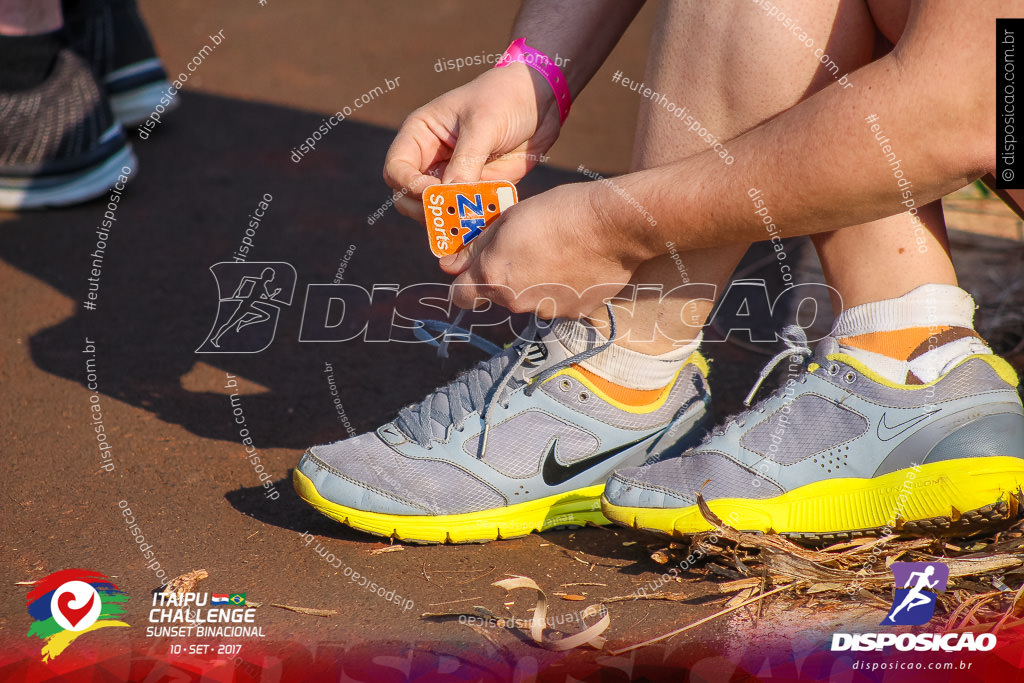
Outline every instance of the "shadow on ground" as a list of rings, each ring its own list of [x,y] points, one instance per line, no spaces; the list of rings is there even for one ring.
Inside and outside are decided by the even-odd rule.
[[[336,127],[297,165],[290,160],[291,150],[322,123],[319,114],[192,93],[183,95],[184,105],[147,140],[134,141],[140,168],[119,206],[102,258],[96,311],[83,309],[105,200],[67,209],[17,215],[0,234],[0,257],[76,301],[75,315],[32,336],[29,344],[35,364],[49,373],[84,384],[82,352],[87,337],[96,344],[100,392],[151,412],[160,419],[207,438],[236,440],[238,430],[225,409],[225,389],[214,372],[203,375],[206,386],[185,388],[181,380],[199,363],[236,375],[268,390],[243,396],[246,420],[259,447],[299,448],[344,437],[323,375],[325,361],[333,365],[346,415],[356,431],[372,428],[483,356],[466,345],[455,345],[450,362],[443,363],[430,345],[356,342],[302,343],[298,341],[307,284],[331,282],[350,245],[356,247],[344,272],[344,282],[360,285],[449,282],[429,252],[421,228],[391,209],[371,226],[366,221],[391,195],[380,177],[380,165],[395,131],[350,121]],[[262,195],[274,197],[254,236],[247,261],[284,261],[296,267],[298,280],[293,303],[282,310],[274,343],[263,352],[252,354],[195,354],[217,315],[217,291],[209,266],[235,256]],[[580,177],[541,166],[520,184],[523,197]]]

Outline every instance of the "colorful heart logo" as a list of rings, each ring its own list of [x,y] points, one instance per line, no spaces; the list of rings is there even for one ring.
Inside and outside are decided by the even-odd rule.
[[[90,612],[96,597],[95,593],[91,593],[87,602],[83,607],[75,608],[71,607],[70,603],[78,597],[69,591],[58,596],[57,605],[60,612],[68,621],[74,627],[78,625]]]
[[[50,610],[52,617],[58,626],[68,631],[83,631],[89,629],[97,620],[102,610],[102,598],[90,583],[74,580],[62,584],[53,592],[50,603]]]

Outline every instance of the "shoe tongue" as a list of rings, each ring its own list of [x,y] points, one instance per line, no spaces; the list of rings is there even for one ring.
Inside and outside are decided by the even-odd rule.
[[[435,396],[432,406],[431,417],[431,432],[433,437],[441,440],[445,439],[450,418],[450,411],[449,396],[443,393]]]
[[[813,360],[821,364],[827,361],[827,356],[841,352],[838,341],[835,337],[827,336],[818,342],[813,355]]]
[[[524,359],[524,365],[530,367],[537,367],[544,364],[548,357],[548,350],[546,345],[539,340],[528,343]]]
[[[564,360],[572,355],[555,334],[553,324],[543,331],[538,331],[537,339],[530,343],[530,349],[527,354],[527,359],[524,364],[527,376],[534,376],[544,369]]]
[[[436,439],[444,440],[452,422],[451,409],[451,401],[467,401],[465,388],[460,389],[453,386],[448,390],[435,392],[431,407],[431,433]],[[519,349],[515,347],[510,347],[483,362],[483,368],[479,365],[469,370],[465,374],[473,373],[478,375],[485,387],[485,394],[489,395],[493,388],[511,363],[518,357]],[[455,379],[451,384],[468,379],[464,376]],[[517,378],[513,378],[511,387],[515,387],[515,382]],[[463,405],[468,413],[469,405]],[[491,381],[486,381],[489,375]]]

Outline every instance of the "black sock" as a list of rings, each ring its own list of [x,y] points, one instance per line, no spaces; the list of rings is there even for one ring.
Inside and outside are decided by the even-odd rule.
[[[43,82],[51,72],[58,53],[65,43],[63,29],[51,33],[26,36],[16,36],[0,35],[0,91],[15,91],[28,89],[36,86]]]

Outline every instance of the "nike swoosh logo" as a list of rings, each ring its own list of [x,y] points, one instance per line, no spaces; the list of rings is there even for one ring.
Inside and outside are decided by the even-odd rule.
[[[545,457],[542,468],[542,479],[548,486],[557,486],[567,481],[593,467],[618,455],[631,448],[657,435],[651,434],[642,438],[613,449],[594,455],[570,465],[564,465],[558,462],[555,457],[557,437],[552,443]]]
[[[877,427],[876,432],[879,439],[883,441],[891,440],[895,438],[930,417],[941,411],[941,408],[914,416],[909,419],[894,425],[887,424],[887,416],[884,412]]]

